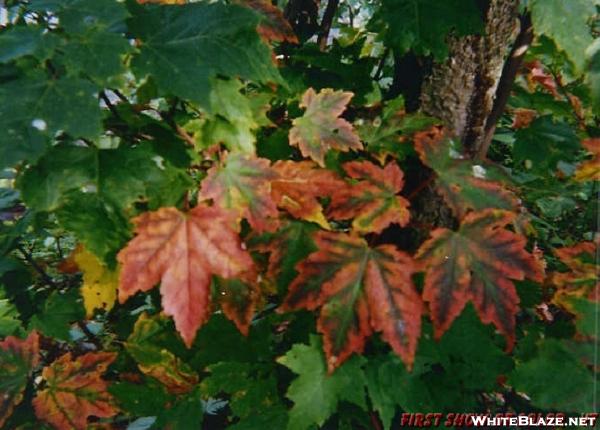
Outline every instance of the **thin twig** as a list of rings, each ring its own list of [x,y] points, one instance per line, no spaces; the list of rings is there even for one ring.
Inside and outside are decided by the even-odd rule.
[[[100,91],[99,95],[100,97],[104,102],[115,118],[122,120],[121,116],[120,115],[104,91]]]
[[[496,93],[493,108],[486,121],[483,140],[478,152],[475,157],[482,160],[486,156],[498,123],[505,109],[509,99],[515,79],[523,61],[526,52],[533,39],[533,32],[531,18],[528,13],[520,17],[521,29],[514,43],[509,56],[504,65]]]
[[[430,184],[438,177],[435,173],[432,173],[428,178],[424,180],[406,197],[409,201],[413,200],[416,195],[417,195]]]
[[[339,3],[339,0],[329,0],[324,13],[319,32],[317,42],[321,51],[325,50],[327,43],[328,38]]]
[[[58,287],[52,279],[43,269],[33,258],[31,253],[26,250],[21,244],[17,244],[16,247],[26,260],[34,269],[39,274],[46,284],[54,288]]]
[[[390,50],[389,48],[385,48],[385,50],[381,58],[377,69],[374,75],[373,80],[377,81],[381,78],[381,74],[383,73],[384,66],[388,55],[389,55]]]

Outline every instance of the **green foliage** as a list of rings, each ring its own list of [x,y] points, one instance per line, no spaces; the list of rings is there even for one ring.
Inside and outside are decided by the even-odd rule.
[[[443,121],[419,110],[419,91],[435,66],[450,59],[449,42],[465,36],[475,40],[484,32],[487,0],[354,0],[345,1],[187,0],[6,0],[0,10],[0,427],[14,429],[74,429],[125,428],[129,430],[390,429],[401,426],[402,413],[451,412],[501,413],[592,412],[598,384],[598,180],[600,176],[600,50],[597,0],[527,0],[520,5],[521,23],[532,21],[533,37],[508,94],[495,94],[496,102],[507,99],[486,155],[476,159]],[[467,121],[487,119],[471,117],[487,107],[471,105]]]

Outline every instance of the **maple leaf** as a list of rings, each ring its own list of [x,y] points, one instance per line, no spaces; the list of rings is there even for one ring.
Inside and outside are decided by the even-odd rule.
[[[81,287],[81,293],[87,318],[92,317],[95,309],[102,309],[109,311],[113,307],[117,297],[118,281],[119,276],[117,271],[110,269],[104,264],[93,254],[80,245],[74,250],[72,258],[83,274],[83,283]]]
[[[36,331],[32,331],[27,338],[23,340],[13,336],[9,336],[0,342],[0,427],[2,427],[12,412],[15,406],[19,404],[23,398],[23,394],[32,371],[39,361],[39,336]]]
[[[543,277],[543,266],[538,258],[525,250],[526,238],[503,228],[515,220],[516,214],[501,210],[490,209],[480,212],[471,212],[464,219],[458,231],[454,231],[444,228],[439,228],[431,232],[431,238],[423,243],[415,256],[426,272],[423,297],[429,305],[437,339],[446,331],[468,302],[473,302],[480,318],[485,323],[493,323],[507,339],[507,350],[511,349],[514,343],[515,316],[519,301],[513,280],[522,280],[526,277],[536,281],[541,281]]]
[[[380,232],[391,224],[397,223],[404,227],[408,222],[410,215],[408,208],[410,204],[405,198],[396,195],[403,187],[403,173],[395,162],[390,162],[383,169],[368,161],[356,161],[343,164],[343,168],[350,178],[357,180],[357,182],[337,189],[332,198],[328,213],[332,218],[340,220],[354,218],[352,226],[355,231],[361,233]]]
[[[299,274],[289,287],[288,294],[282,306],[282,310],[305,308],[311,310],[321,307],[317,328],[324,336],[324,347],[330,372],[340,365],[354,352],[361,353],[367,338],[374,331],[382,332],[382,336],[410,368],[413,361],[421,326],[422,302],[412,283],[413,261],[409,256],[390,245],[382,245],[372,249],[362,238],[340,233],[320,232],[313,238],[318,249],[296,266]]]
[[[100,377],[117,357],[117,353],[107,352],[93,352],[82,355],[73,360],[70,352],[63,355],[42,371],[42,377],[46,384],[46,388],[39,390],[32,402],[37,417],[51,424],[58,429],[71,429],[84,430],[88,428],[87,417],[94,416],[100,418],[112,417],[117,414],[119,410],[114,404],[112,396],[107,391],[108,383]]]
[[[250,8],[261,14],[264,18],[256,30],[262,39],[268,42],[285,42],[298,44],[298,40],[291,26],[284,16],[282,12],[278,7],[273,5],[270,0],[236,0],[234,2]]]
[[[597,301],[596,290],[600,288],[600,282],[598,276],[598,267],[596,262],[597,248],[597,244],[593,242],[582,242],[574,246],[555,249],[554,252],[558,257],[567,267],[570,271],[562,272],[555,272],[551,273],[548,279],[549,283],[557,288],[553,297],[552,302],[566,309],[573,314],[577,314],[573,305],[573,299],[582,299],[586,300]]]
[[[582,162],[578,167],[575,173],[575,179],[581,181],[600,181],[600,138],[589,138],[582,141],[582,146],[586,149],[593,155],[592,159]]]
[[[345,187],[345,182],[336,174],[328,169],[319,168],[313,161],[305,161],[297,162],[284,160],[278,161],[273,165],[273,169],[278,173],[278,177],[271,182],[271,195],[279,207],[287,211],[296,218],[314,222],[329,230],[329,225],[323,213],[323,209],[318,199],[320,197],[330,197],[337,189]]]
[[[309,157],[315,161],[324,168],[324,156],[331,147],[345,152],[349,150],[359,150],[363,148],[358,136],[349,122],[339,117],[345,109],[347,104],[353,96],[352,92],[337,91],[327,88],[322,90],[317,94],[313,88],[309,88],[302,97],[300,106],[306,109],[304,115],[293,120],[293,125],[289,133],[289,140],[291,145],[298,146],[303,156]]]
[[[274,222],[268,218],[276,218],[278,214],[277,207],[271,196],[271,181],[278,177],[277,173],[269,166],[269,160],[237,153],[228,154],[223,165],[215,166],[210,169],[206,178],[202,181],[199,195],[200,199],[212,199],[221,207],[235,211],[242,217],[246,218],[252,227],[259,231],[271,230]]]
[[[190,392],[197,384],[199,380],[197,373],[181,360],[172,352],[158,345],[156,341],[164,330],[166,318],[159,315],[150,318],[146,313],[142,313],[135,324],[133,330],[126,343],[126,349],[135,360],[141,372],[160,381],[170,393],[179,394]]]
[[[174,208],[162,208],[157,211],[145,213],[133,220],[137,235],[118,255],[118,261],[123,265],[120,276],[119,293],[119,300],[122,304],[127,298],[139,291],[146,291],[153,288],[160,280],[163,310],[166,314],[173,316],[177,330],[181,335],[186,345],[190,348],[198,329],[210,316],[210,292],[211,276],[216,275],[226,278],[232,278],[252,268],[253,264],[251,257],[242,247],[241,241],[232,226],[234,223],[231,215],[220,207],[210,207],[200,204],[185,214]]]
[[[215,283],[217,299],[225,316],[233,322],[242,334],[248,335],[250,325],[257,304],[259,300],[259,290],[257,287],[257,279],[258,275],[253,271],[240,274],[238,278],[228,279],[222,279],[216,278]]]
[[[437,190],[458,218],[463,218],[469,210],[483,210],[487,208],[494,208],[510,210],[516,209],[519,201],[513,192],[504,187],[500,182],[489,179],[504,178],[500,171],[490,164],[482,165],[476,165],[462,156],[454,141],[448,137],[442,127],[433,127],[429,130],[416,133],[414,139],[414,146],[422,162],[433,169],[437,175],[436,184]]]

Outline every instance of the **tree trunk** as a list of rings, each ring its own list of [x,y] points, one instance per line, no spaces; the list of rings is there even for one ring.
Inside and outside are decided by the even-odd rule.
[[[518,29],[518,0],[490,0],[485,15],[484,33],[480,35],[471,35],[459,38],[454,36],[449,42],[450,56],[445,62],[433,65],[431,72],[423,83],[420,100],[422,112],[441,119],[446,125],[463,144],[464,155],[469,158],[484,158],[487,150],[486,138],[492,136],[487,133],[488,119],[492,113],[497,90],[503,71],[506,59]],[[413,203],[415,222],[423,226],[456,228],[457,220],[436,190],[434,181],[428,181],[428,176],[435,174],[428,169],[424,169],[421,180],[428,184],[418,195]],[[509,91],[515,76],[507,85]],[[506,97],[502,97],[502,102],[506,104]]]
[[[517,34],[518,24],[517,16],[518,8],[518,0],[490,0],[485,16],[484,33],[480,35],[471,35],[459,38],[455,37],[450,39],[450,55],[446,62],[434,66],[430,75],[425,81],[421,96],[421,108],[425,113],[442,119],[464,145],[465,155],[471,158],[482,156],[481,151],[484,140],[487,119],[492,111],[497,88],[501,78],[503,67],[511,44]]]

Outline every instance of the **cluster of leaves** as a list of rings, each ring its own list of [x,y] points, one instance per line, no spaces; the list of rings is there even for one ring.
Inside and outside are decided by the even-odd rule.
[[[264,0],[209,1],[10,0],[0,13],[0,338],[0,425],[12,429],[128,429],[389,428],[401,411],[534,411],[591,412],[597,384],[598,238],[595,234],[600,174],[600,46],[597,38],[597,1],[530,0],[522,12],[531,15],[535,36],[486,160],[468,159],[459,143],[439,121],[418,112],[406,113],[402,97],[389,97],[394,58],[407,54],[438,62],[448,57],[447,38],[483,31],[478,1],[415,0],[351,1],[334,19],[331,44],[321,43],[288,23],[279,8]],[[453,225],[424,225],[415,202],[432,186],[452,215]]]

